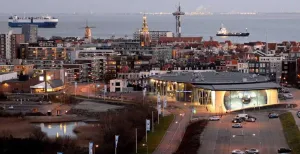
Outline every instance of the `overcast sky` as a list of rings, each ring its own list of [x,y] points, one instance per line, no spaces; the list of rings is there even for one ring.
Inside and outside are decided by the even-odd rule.
[[[180,1],[176,0],[0,0],[0,13],[19,13],[23,12],[30,13],[71,13],[75,12],[86,13],[91,11],[95,13],[125,13],[148,12],[170,12],[174,11],[176,5]],[[188,12],[195,11],[199,6],[203,6],[207,8],[212,12],[227,12],[231,11],[248,12],[254,11],[259,12],[293,12],[300,11],[299,7],[300,5],[300,0],[181,0],[183,10]]]

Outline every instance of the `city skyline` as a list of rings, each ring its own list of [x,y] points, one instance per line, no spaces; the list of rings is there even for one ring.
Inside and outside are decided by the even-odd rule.
[[[171,12],[175,10],[175,6],[178,5],[179,1],[166,0],[162,1],[154,0],[150,1],[140,0],[134,0],[120,1],[116,0],[106,1],[89,0],[85,1],[75,0],[66,0],[58,2],[52,1],[47,1],[29,0],[25,1],[15,0],[2,0],[2,4],[0,7],[1,13],[7,13],[11,14],[23,12],[30,13],[91,13],[89,12],[98,13],[126,13],[149,12]],[[267,0],[261,1],[257,0],[247,1],[234,0],[224,1],[214,1],[204,0],[200,1],[194,0],[190,0],[186,1],[182,1],[180,2],[183,8],[183,11],[189,12],[196,11],[200,7],[208,8],[207,11],[212,12],[278,12],[297,12],[298,10],[297,6],[300,4],[300,2],[292,0],[281,1],[277,0]]]

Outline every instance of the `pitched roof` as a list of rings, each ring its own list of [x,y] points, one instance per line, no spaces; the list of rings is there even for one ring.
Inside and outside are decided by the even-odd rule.
[[[219,47],[220,45],[218,41],[204,41],[204,47]]]
[[[277,43],[268,43],[268,50],[276,50]]]

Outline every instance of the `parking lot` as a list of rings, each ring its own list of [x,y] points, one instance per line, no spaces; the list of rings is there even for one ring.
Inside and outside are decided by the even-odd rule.
[[[210,121],[203,133],[203,135],[201,138],[201,146],[198,152],[200,154],[229,154],[232,150],[237,149],[244,150],[252,148],[258,149],[262,154],[275,154],[278,148],[283,147],[288,147],[284,135],[282,131],[282,127],[279,118],[269,119],[268,116],[269,111],[258,111],[254,112],[245,112],[248,114],[257,118],[257,122],[243,122],[242,124],[243,128],[232,128],[232,119],[237,115],[235,114],[227,115],[222,117],[220,121]],[[276,112],[280,114],[280,111]]]

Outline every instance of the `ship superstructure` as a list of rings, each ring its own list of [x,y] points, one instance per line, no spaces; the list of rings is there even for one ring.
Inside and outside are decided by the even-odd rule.
[[[56,27],[58,23],[58,19],[54,17],[49,16],[33,17],[19,17],[15,15],[10,17],[9,16],[8,22],[8,26],[12,28],[16,28],[21,27],[25,24],[31,24],[36,25],[40,28],[56,28]]]
[[[222,23],[220,30],[218,31],[217,32],[216,36],[234,36],[245,37],[250,35],[251,34],[247,32],[247,28],[245,33],[237,32],[228,32],[226,28],[225,28],[223,24]]]

